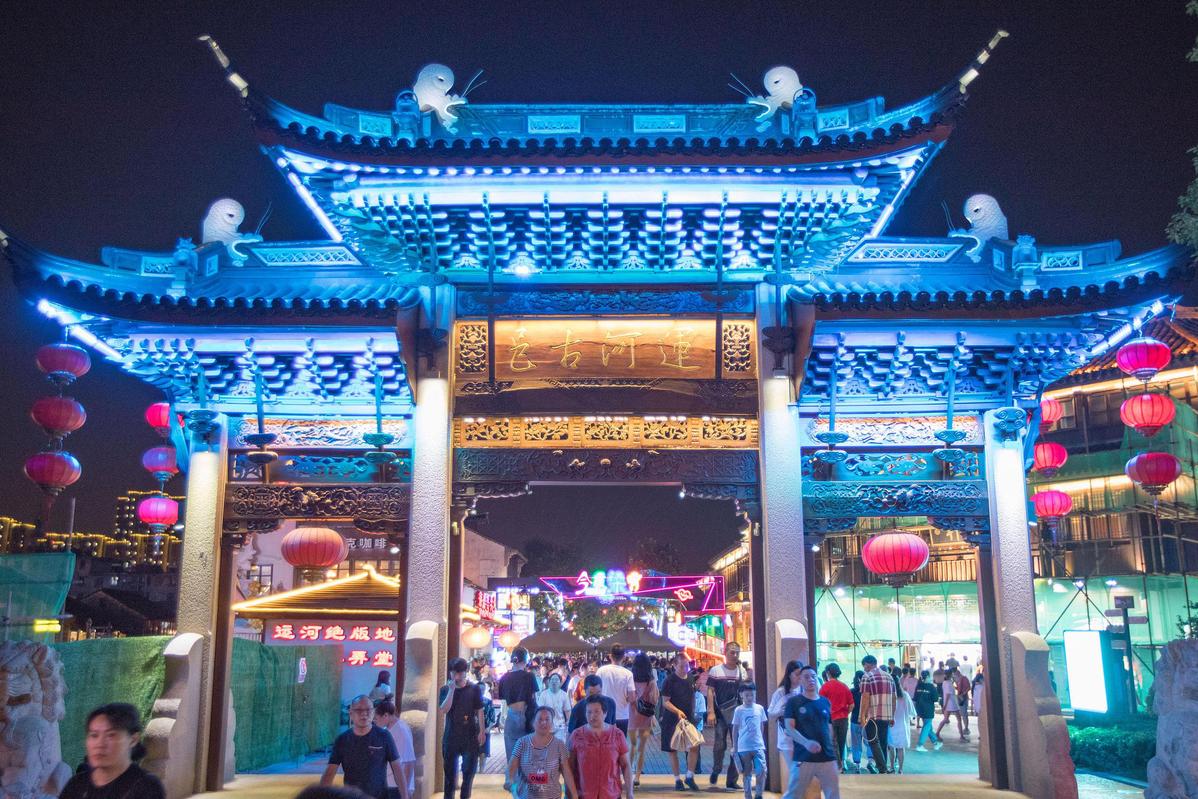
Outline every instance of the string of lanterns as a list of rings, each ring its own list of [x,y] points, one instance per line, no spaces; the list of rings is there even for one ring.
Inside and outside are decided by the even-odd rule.
[[[1139,337],[1124,344],[1118,352],[1116,361],[1122,372],[1144,382],[1143,392],[1124,401],[1120,409],[1120,417],[1124,424],[1150,439],[1175,419],[1176,409],[1170,396],[1149,392],[1148,383],[1171,362],[1171,351],[1166,344],[1150,337]],[[1157,496],[1180,476],[1182,469],[1179,459],[1170,452],[1148,451],[1133,456],[1125,465],[1125,474],[1151,496]]]
[[[1120,418],[1123,424],[1150,439],[1175,419],[1176,409],[1172,399],[1166,395],[1148,391],[1148,383],[1171,362],[1171,350],[1161,341],[1146,336],[1134,339],[1123,345],[1116,354],[1116,363],[1122,372],[1144,382],[1144,391],[1127,398],[1120,407]],[[1167,452],[1147,451],[1135,455],[1126,463],[1125,474],[1146,493],[1156,497],[1180,476],[1182,469],[1179,459]],[[1073,501],[1067,493],[1057,490],[1043,490],[1032,497],[1036,515],[1045,525],[1049,538],[1055,542],[1060,520],[1072,511]],[[1038,442],[1033,449],[1033,469],[1047,477],[1053,477],[1068,461],[1068,453],[1063,446],[1055,442]],[[1052,426],[1064,416],[1064,406],[1056,399],[1048,398],[1041,402],[1041,418],[1043,426]]]
[[[158,492],[139,500],[136,511],[138,519],[145,524],[154,536],[155,557],[160,554],[161,536],[179,521],[179,503],[165,494],[165,484],[178,473],[177,456],[175,448],[167,443],[147,449],[141,459],[142,465],[158,483]],[[170,436],[171,409],[168,402],[158,402],[150,405],[146,410],[144,416],[146,422],[163,440]]]
[[[36,365],[56,389],[56,395],[39,398],[31,407],[31,417],[50,438],[42,450],[27,459],[24,466],[25,475],[42,489],[45,496],[40,522],[46,523],[54,500],[66,487],[76,482],[81,476],[81,465],[73,455],[64,449],[64,438],[82,427],[87,417],[84,407],[72,397],[64,396],[65,389],[90,370],[92,361],[86,351],[65,341],[40,346],[35,357]]]

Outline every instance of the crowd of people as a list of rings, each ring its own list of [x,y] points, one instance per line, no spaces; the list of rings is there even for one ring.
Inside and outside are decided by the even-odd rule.
[[[829,662],[818,675],[814,666],[791,660],[766,706],[759,704],[751,670],[742,662],[739,644],[728,642],[722,662],[706,670],[694,666],[684,653],[658,658],[612,646],[603,663],[570,658],[532,660],[522,647],[511,652],[511,669],[496,681],[487,662],[452,659],[435,708],[443,720],[444,799],[470,799],[475,776],[491,752],[491,731],[502,732],[506,765],[503,787],[518,799],[632,799],[643,775],[647,751],[655,729],[659,731],[661,751],[668,754],[676,791],[698,792],[704,727],[711,722],[713,735],[708,783],[761,799],[767,775],[767,731],[772,723],[786,778],[784,799],[801,799],[814,779],[828,799],[839,799],[839,775],[865,771],[881,774],[904,772],[906,753],[941,749],[944,728],[955,721],[960,741],[970,741],[970,707],[979,711],[983,700],[981,669],[970,677],[953,657],[929,670],[866,656],[848,685],[839,664]],[[416,761],[412,731],[399,716],[388,673],[382,671],[373,690],[349,702],[349,727],[335,739],[319,785],[302,792],[303,799],[340,796],[410,799],[415,796]],[[161,783],[139,767],[141,722],[132,705],[114,704],[95,709],[86,720],[87,759],[60,795],[65,799],[164,798]],[[339,771],[347,789],[332,786]]]

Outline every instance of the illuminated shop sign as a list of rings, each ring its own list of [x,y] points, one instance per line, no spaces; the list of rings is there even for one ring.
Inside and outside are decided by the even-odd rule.
[[[610,601],[625,598],[640,598],[673,601],[679,604],[685,614],[702,614],[723,613],[725,609],[725,584],[722,575],[652,575],[633,570],[627,571],[613,569],[607,570],[581,571],[574,577],[542,577],[541,581],[567,600],[591,599]]]
[[[474,599],[474,608],[481,620],[494,620],[496,615],[498,600],[495,592],[476,591]]]

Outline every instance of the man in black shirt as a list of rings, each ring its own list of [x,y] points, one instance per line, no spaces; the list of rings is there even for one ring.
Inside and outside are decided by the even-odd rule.
[[[367,695],[358,695],[351,701],[349,710],[351,727],[335,739],[329,761],[320,781],[322,785],[331,785],[339,767],[344,771],[344,784],[358,789],[374,799],[387,799],[386,768],[391,767],[397,786],[404,778],[394,740],[389,733],[374,725],[374,705]]]
[[[831,726],[831,706],[827,699],[819,695],[815,668],[805,665],[799,672],[800,693],[790,698],[785,707],[786,733],[794,742],[793,755],[795,766],[791,771],[783,799],[803,799],[812,779],[817,779],[826,799],[839,799],[839,764]]]
[[[572,709],[568,723],[568,734],[587,724],[586,715],[587,697],[599,695],[605,710],[605,723],[614,725],[616,720],[616,705],[612,698],[602,695],[602,680],[597,674],[586,675],[583,682],[585,691],[583,699],[576,703]]]
[[[455,658],[449,662],[450,678],[441,689],[439,711],[444,717],[443,753],[445,782],[444,799],[454,799],[460,757],[462,777],[461,799],[469,799],[480,751],[486,739],[487,733],[484,716],[484,705],[479,687],[467,680],[468,662],[461,658]]]

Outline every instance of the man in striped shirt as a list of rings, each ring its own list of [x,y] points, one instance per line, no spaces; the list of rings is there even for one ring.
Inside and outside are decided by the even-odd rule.
[[[896,698],[895,682],[892,676],[878,667],[876,657],[867,654],[861,661],[865,674],[861,683],[861,697],[862,707],[860,715],[864,735],[869,744],[880,773],[888,773],[886,766],[887,760],[886,755],[889,729],[894,721]]]

